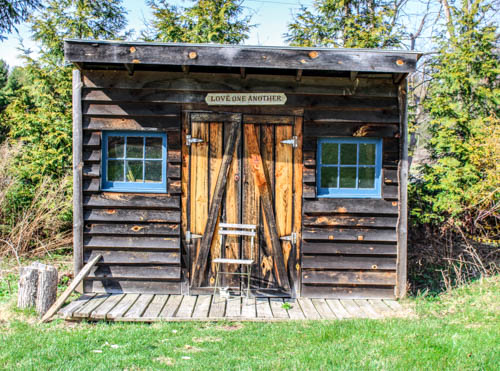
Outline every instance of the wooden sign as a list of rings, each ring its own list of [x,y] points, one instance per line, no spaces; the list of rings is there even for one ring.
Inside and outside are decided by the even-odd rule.
[[[287,99],[286,95],[283,93],[208,93],[205,100],[208,105],[284,105]]]

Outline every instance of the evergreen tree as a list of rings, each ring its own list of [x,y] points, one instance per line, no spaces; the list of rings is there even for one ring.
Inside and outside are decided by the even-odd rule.
[[[169,5],[167,0],[147,0],[148,5],[153,9],[153,19],[150,26],[152,30],[143,33],[143,39],[150,41],[204,43],[238,44],[247,39],[250,29],[255,26],[250,24],[250,16],[242,16],[243,8],[240,1],[230,0],[193,0],[194,4],[190,7],[178,7]]]
[[[41,6],[41,0],[0,0],[0,41],[6,39],[5,33],[6,34],[10,33],[14,30],[16,30],[16,25],[26,20],[29,14]]]
[[[466,227],[471,231],[479,227],[494,226],[500,218],[500,122],[499,118],[500,96],[500,86],[498,78],[500,71],[499,57],[495,49],[498,44],[498,36],[496,24],[483,24],[489,6],[483,5],[482,0],[462,0],[459,6],[451,7],[447,28],[448,37],[442,36],[439,53],[432,59],[432,79],[429,84],[427,98],[423,105],[430,117],[429,130],[431,137],[427,148],[431,157],[431,163],[421,168],[421,178],[412,187],[414,202],[413,214],[421,222],[447,222],[449,226]]]
[[[390,0],[314,0],[311,10],[304,5],[294,16],[293,22],[288,24],[288,32],[285,36],[286,40],[293,46],[311,46],[358,48],[386,48],[399,46],[402,34],[402,25],[398,24],[398,19],[401,2]]]

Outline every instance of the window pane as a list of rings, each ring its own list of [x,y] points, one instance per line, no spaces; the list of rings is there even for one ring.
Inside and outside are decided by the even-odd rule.
[[[374,165],[375,163],[376,145],[374,144],[370,144],[362,143],[361,145],[360,143],[359,154],[359,164],[362,165]]]
[[[141,161],[126,161],[127,165],[126,172],[126,181],[129,182],[142,182],[143,172],[143,162]]]
[[[108,157],[111,158],[123,158],[124,156],[124,137],[110,136],[108,138]]]
[[[340,168],[340,188],[356,188],[356,168],[354,167],[344,167]]]
[[[142,137],[127,137],[127,144],[126,157],[129,158],[143,158],[143,150],[144,138]]]
[[[341,154],[340,163],[346,165],[354,165],[356,164],[357,152],[357,144],[341,144]]]
[[[322,150],[322,158],[321,160],[322,164],[338,164],[338,144],[336,143],[324,143],[323,142],[321,152]]]
[[[359,181],[358,179],[359,184],[359,188],[374,188],[375,180],[375,168],[371,168],[361,167],[359,169]]]
[[[162,157],[162,138],[156,137],[146,137],[146,158],[150,158],[161,159]]]
[[[148,182],[161,182],[162,180],[162,161],[145,161],[145,181]]]
[[[107,164],[107,180],[110,181],[124,181],[124,161],[122,160],[108,160]]]
[[[338,168],[336,167],[322,167],[321,170],[321,188],[337,188],[337,180]]]

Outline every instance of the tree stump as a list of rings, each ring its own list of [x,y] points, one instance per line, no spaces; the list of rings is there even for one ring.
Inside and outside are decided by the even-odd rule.
[[[35,267],[28,266],[20,268],[20,277],[18,285],[18,301],[17,305],[19,309],[24,309],[35,306],[36,302],[37,291],[38,285],[38,274],[39,270]]]
[[[34,262],[30,266],[21,268],[20,273],[18,300],[18,307],[21,309],[25,309],[31,307],[36,307],[37,313],[41,315],[45,314],[55,301],[57,293],[58,274],[56,268],[52,266],[43,264],[38,262]]]

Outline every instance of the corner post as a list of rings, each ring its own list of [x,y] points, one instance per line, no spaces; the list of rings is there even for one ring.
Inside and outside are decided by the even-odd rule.
[[[83,200],[82,187],[83,151],[82,105],[81,100],[82,83],[80,70],[74,68],[72,84],[73,90],[72,97],[73,111],[73,241],[74,263],[74,275],[76,276],[82,268],[83,264]]]
[[[398,165],[399,195],[399,211],[397,229],[397,281],[395,293],[397,298],[401,298],[405,297],[407,289],[407,238],[408,230],[407,226],[408,220],[408,198],[407,194],[408,172],[408,113],[407,90],[407,80],[405,77],[400,83],[398,89],[399,116],[400,148],[400,160]]]

